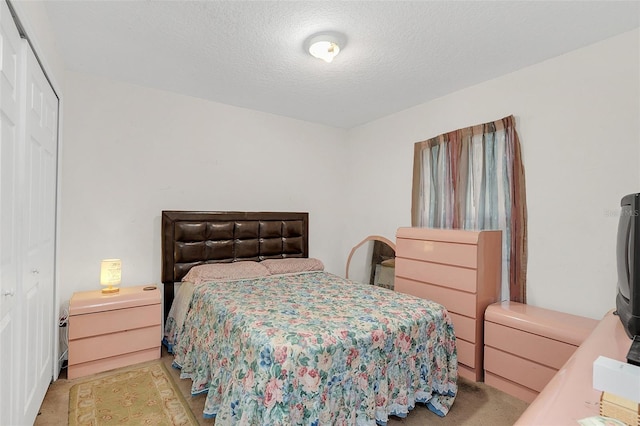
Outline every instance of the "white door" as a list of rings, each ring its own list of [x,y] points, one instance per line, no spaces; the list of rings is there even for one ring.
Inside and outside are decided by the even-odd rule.
[[[11,425],[23,423],[19,408],[21,404],[20,398],[18,372],[22,364],[18,347],[20,331],[20,281],[19,232],[21,220],[19,216],[20,200],[19,182],[21,170],[23,144],[19,143],[21,137],[23,72],[23,53],[26,42],[21,40],[12,18],[6,2],[2,1],[0,7],[0,172],[0,367],[0,425]]]
[[[55,237],[58,100],[31,49],[26,50],[26,102],[25,129],[25,165],[23,191],[24,196],[22,241],[24,257],[22,272],[22,317],[21,328],[24,344],[22,352],[26,365],[20,380],[24,386],[24,419],[32,422],[36,416],[52,377],[54,332],[57,328],[53,313],[54,295]]]

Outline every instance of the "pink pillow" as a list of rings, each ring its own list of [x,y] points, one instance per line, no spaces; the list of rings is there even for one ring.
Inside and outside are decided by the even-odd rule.
[[[191,268],[182,280],[192,282],[195,284],[199,284],[210,281],[231,280],[269,276],[269,270],[260,263],[251,261],[240,261],[231,263],[215,263],[199,265]]]
[[[284,259],[268,259],[261,262],[261,264],[265,266],[272,275],[281,274],[314,271],[324,271],[324,265],[320,260],[313,258],[286,258]]]

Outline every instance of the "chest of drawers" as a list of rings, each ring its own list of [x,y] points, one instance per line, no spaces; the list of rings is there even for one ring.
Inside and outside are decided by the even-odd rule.
[[[484,312],[487,306],[499,300],[501,284],[501,231],[473,231],[423,228],[399,228],[397,232],[396,247],[395,290],[401,292],[432,300],[443,305],[451,316],[455,331],[460,375],[473,381],[481,381],[483,377],[483,360]]]
[[[69,346],[67,379],[71,379],[124,366],[159,358],[160,354],[162,312],[161,311],[161,291],[153,286],[140,286],[136,287],[121,287],[119,293],[107,295],[103,294],[100,290],[74,293],[69,303]]]
[[[597,320],[514,302],[502,302],[488,306],[485,315],[485,353],[484,358],[485,380],[487,384],[527,402],[531,403],[599,323]]]

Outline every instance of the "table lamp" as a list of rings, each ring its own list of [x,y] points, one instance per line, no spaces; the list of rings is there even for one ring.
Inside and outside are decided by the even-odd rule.
[[[121,282],[121,259],[104,259],[101,262],[100,285],[107,287],[102,289],[102,294],[113,294],[119,292],[119,288],[117,287]]]

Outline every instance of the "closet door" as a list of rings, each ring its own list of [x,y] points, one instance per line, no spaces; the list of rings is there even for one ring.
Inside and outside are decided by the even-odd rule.
[[[23,296],[22,334],[24,341],[22,353],[26,363],[20,382],[24,384],[24,410],[25,419],[32,421],[36,416],[52,377],[54,332],[57,328],[53,312],[54,290],[56,190],[58,100],[30,48],[26,51],[26,92],[24,184],[22,185],[24,197],[22,242],[23,246],[22,292]]]
[[[0,169],[0,384],[0,425],[9,425],[22,424],[24,419],[20,414],[21,398],[18,372],[22,365],[19,347],[20,331],[20,280],[21,270],[19,230],[21,222],[20,217],[20,190],[19,190],[23,145],[19,142],[21,137],[23,72],[23,53],[26,42],[20,38],[6,3],[2,1],[0,5]]]
[[[58,100],[27,41],[20,37],[6,2],[0,0],[0,425],[20,425],[33,424],[53,374],[54,336],[58,329],[54,311],[54,286],[56,202]]]

